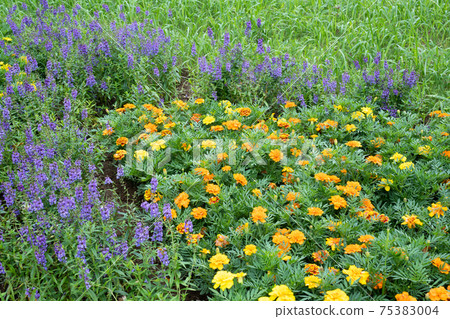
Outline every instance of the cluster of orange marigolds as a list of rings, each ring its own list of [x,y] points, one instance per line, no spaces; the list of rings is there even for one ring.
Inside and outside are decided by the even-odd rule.
[[[151,143],[152,150],[157,151],[166,147],[163,137],[172,134],[171,130],[178,125],[160,109],[150,104],[143,104],[144,108],[151,113],[150,118],[144,113],[138,118],[145,131],[134,142],[149,138],[149,134],[158,133],[161,138]],[[223,270],[230,260],[225,254],[220,253],[218,249],[229,244],[226,236],[218,233],[216,241],[217,251],[209,260],[209,267],[217,271],[212,281],[214,288],[229,289],[234,285],[234,278],[241,284],[247,273],[234,273]],[[315,180],[335,188],[343,194],[329,197],[329,205],[336,211],[348,207],[347,198],[355,198],[359,196],[362,188],[358,181],[347,181],[345,185],[338,185],[342,180],[337,176],[319,172],[314,175]],[[208,126],[211,132],[234,131],[245,129],[257,129],[268,133],[270,127],[262,120],[251,126],[244,125],[238,119],[228,120],[218,124],[215,117],[209,114],[192,113],[190,121]],[[307,239],[301,230],[278,229],[272,236],[272,241],[279,250],[278,256],[285,261],[292,259],[289,254],[292,245],[303,245]],[[341,270],[349,283],[366,285],[369,281],[374,289],[381,289],[385,280],[380,273],[369,276],[368,272],[352,264],[348,269]],[[327,238],[325,244],[333,251],[343,249],[345,254],[358,253],[367,248],[375,237],[369,234],[360,236],[357,243],[345,245],[344,238]],[[205,192],[209,197],[209,204],[213,205],[219,203],[220,186],[214,181],[215,175],[205,168],[197,166],[193,173],[203,178]],[[281,130],[270,133],[267,139],[285,141],[290,137],[289,130],[302,121],[297,118],[276,118],[272,115],[270,119]],[[363,219],[385,223],[389,221],[389,217],[375,211],[375,207],[368,198],[361,198],[357,216]],[[294,294],[287,285],[276,285],[267,297],[262,297],[258,300],[277,300],[282,301],[295,300]],[[316,264],[305,264],[305,271],[310,275],[304,278],[305,286],[311,289],[320,288],[321,278],[317,276],[322,268]],[[269,209],[258,205],[248,214],[254,224],[264,224],[270,213]],[[432,288],[426,296],[431,300],[450,300],[450,287]],[[413,170],[415,165],[399,152],[388,158],[402,170]],[[218,104],[223,107],[226,114],[237,114],[245,118],[253,112],[249,107],[233,109],[230,102],[223,101]],[[181,234],[186,234],[188,244],[197,244],[203,236],[202,232],[197,234],[189,233],[184,223],[179,223],[176,229]],[[323,292],[325,301],[342,301],[349,300],[348,295],[340,289]],[[364,107],[360,111],[352,112],[351,118],[360,122],[365,119],[375,120],[372,108]],[[188,192],[181,192],[173,201],[180,211],[189,207],[190,201]],[[430,217],[442,217],[448,208],[437,202],[428,207]],[[416,215],[404,215],[402,224],[412,229],[423,224]],[[315,125],[315,130],[319,133],[330,128],[338,128],[339,122],[329,119]],[[193,207],[190,214],[197,220],[208,218],[208,209],[204,207]],[[320,250],[311,254],[314,261],[321,265],[330,255],[327,250]],[[443,274],[450,274],[450,265],[438,258],[431,261]],[[285,155],[279,148],[271,149],[268,156],[273,162],[281,162]],[[293,210],[300,207],[295,201],[299,194],[290,191],[286,196],[286,200],[292,204],[286,208]],[[232,177],[238,187],[244,187],[249,183],[242,173],[233,173]],[[383,157],[379,154],[366,156],[366,162],[379,166],[383,165]],[[288,185],[293,179],[293,168],[286,166],[283,169],[283,182]],[[389,192],[394,185],[391,179],[379,178],[379,188]],[[307,207],[307,215],[321,217],[325,212],[319,207]],[[331,149],[325,149],[316,160],[321,163],[334,156]],[[254,245],[246,245],[243,251],[246,257],[257,253],[258,248]],[[134,157],[141,162],[150,155],[142,149],[134,152]],[[154,194],[149,189],[145,193],[145,200],[159,201],[161,194]],[[122,108],[115,110],[121,115],[137,107],[132,104],[125,104]],[[395,295],[396,300],[417,300],[406,292]],[[216,143],[212,140],[204,140],[201,145],[202,149],[216,148]],[[350,149],[362,148],[361,141],[352,140],[345,143]],[[375,149],[380,148],[386,141],[380,137],[370,141]],[[114,155],[114,159],[121,160],[128,154],[125,149],[119,149]],[[127,137],[119,136],[116,141],[117,146],[125,147],[129,141]],[[432,152],[432,148],[427,145],[418,148],[418,154],[425,155]],[[172,103],[182,110],[188,110],[189,104],[179,100]],[[217,153],[217,163],[225,163],[228,153]],[[242,145],[243,150],[251,152],[255,146],[245,141]],[[294,157],[302,156],[302,151],[294,147],[289,150]],[[354,124],[347,124],[344,129],[348,132],[354,132],[358,127]],[[446,113],[435,111],[429,116],[448,117]],[[250,192],[257,197],[262,196],[261,189],[255,188]],[[103,131],[103,135],[111,135],[115,131],[112,127]],[[241,232],[249,227],[247,222],[236,229]],[[296,163],[303,166],[311,164],[306,160],[300,160]],[[221,171],[228,172],[233,169],[229,166],[224,164]],[[191,150],[191,145],[183,143],[182,148],[186,151]],[[340,223],[330,223],[329,229],[334,230]],[[295,103],[287,102],[285,108],[295,107]],[[204,99],[196,99],[195,104],[204,104]],[[337,273],[338,269],[330,267],[328,272]],[[309,118],[310,123],[318,122],[318,118]],[[200,253],[210,254],[209,250],[203,248]],[[446,151],[442,155],[450,158],[450,151]],[[337,111],[343,111],[342,106],[334,106]],[[275,183],[270,183],[269,188],[276,188]],[[310,136],[314,140],[318,135],[314,134]],[[391,127],[395,122],[387,122]],[[441,136],[449,136],[444,131]],[[344,168],[340,173],[347,174]],[[172,210],[173,217],[178,215]],[[347,159],[343,155],[342,162]]]

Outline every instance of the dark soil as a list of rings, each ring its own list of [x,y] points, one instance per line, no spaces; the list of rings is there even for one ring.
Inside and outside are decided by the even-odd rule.
[[[185,100],[189,100],[192,96],[193,92],[191,86],[189,82],[189,74],[187,69],[182,69],[181,71],[180,78],[181,76],[180,81],[177,86],[177,91],[179,95],[178,97],[181,99]]]

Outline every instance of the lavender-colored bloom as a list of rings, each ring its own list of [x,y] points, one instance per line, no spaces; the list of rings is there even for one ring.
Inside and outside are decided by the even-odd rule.
[[[35,244],[36,248],[35,252],[35,256],[38,262],[38,264],[42,265],[45,270],[47,270],[46,263],[47,265],[47,261],[45,257],[45,253],[47,250],[47,243],[45,235],[41,234],[41,235],[36,236],[36,242]]]
[[[0,274],[6,274],[6,272],[1,261],[0,262]]]
[[[70,215],[70,211],[76,209],[75,199],[72,197],[61,197],[58,203],[58,211],[61,217],[64,218],[68,218]]]
[[[170,262],[167,253],[166,248],[162,248],[157,250],[157,254],[160,261],[163,265],[168,266]]]
[[[168,220],[171,220],[172,219],[172,215],[171,208],[169,203],[166,203],[163,207],[163,213],[164,217]]]
[[[263,43],[263,39],[258,39],[257,46],[257,53],[262,54],[260,55],[264,54],[265,50],[264,49]]]
[[[246,28],[244,32],[245,35],[248,36],[249,36],[251,29],[252,28],[251,21],[247,21],[246,24]]]
[[[229,46],[230,42],[230,37],[229,33],[225,33],[224,36],[224,42],[223,47],[225,48]]]
[[[78,241],[76,257],[79,258],[81,258],[86,264],[86,260],[84,254],[84,253],[87,247],[86,244],[86,238],[83,236],[79,236],[81,235],[77,236],[77,243]]]
[[[259,17],[257,20],[257,27],[260,28],[261,26],[261,20]]]
[[[141,204],[141,208],[142,208],[147,212],[149,211],[150,207],[150,203],[146,202],[144,202]]]
[[[106,177],[104,183],[105,185],[112,184],[113,184],[113,182],[110,177]]]
[[[195,42],[194,42],[191,49],[191,54],[192,56],[196,56],[197,54],[197,52]]]
[[[153,71],[155,76],[159,77],[160,75],[159,70],[156,66]]]
[[[129,249],[127,241],[123,241],[122,243],[115,247],[114,255],[120,255],[125,259],[127,258],[128,250]]]
[[[377,56],[374,58],[374,64],[378,65],[381,59],[381,52],[379,52],[375,55]]]
[[[110,251],[109,247],[105,247],[101,252],[101,253],[103,256],[106,262],[107,261],[110,259],[111,259],[112,255]]]
[[[161,242],[163,239],[163,223],[161,222],[155,222],[154,225],[154,229],[153,234],[151,240],[153,241],[157,241]]]
[[[140,223],[139,221],[135,230],[135,234],[134,238],[136,239],[136,246],[139,247],[140,247],[141,244],[149,239],[149,226],[142,227],[141,221]]]
[[[173,17],[173,14],[171,9],[169,9],[168,12],[168,17],[171,18]]]
[[[158,180],[154,177],[151,180],[151,192],[154,193],[156,192],[158,184]]]
[[[39,294],[38,290],[36,290],[35,294],[35,298],[37,301],[40,297],[40,292]]]
[[[55,253],[57,257],[58,261],[63,262],[61,263],[66,263],[67,259],[66,254],[64,248],[63,248],[61,243],[55,243],[54,246]]]
[[[99,210],[102,217],[102,220],[107,220],[109,219],[112,212],[115,206],[113,202],[109,202],[104,205],[100,206]]]
[[[191,220],[185,220],[184,225],[184,231],[185,233],[189,233],[193,231],[193,225]]]
[[[86,85],[90,87],[91,87],[97,84],[96,80],[93,74],[90,74],[86,80]]]
[[[81,119],[84,120],[88,117],[88,114],[87,109],[83,109],[81,113]]]
[[[119,166],[117,168],[117,173],[116,178],[119,179],[124,176],[124,171],[123,167]]]
[[[159,207],[157,203],[151,203],[150,206],[150,216],[155,218],[159,216]]]
[[[212,94],[212,95],[213,98],[216,102],[218,97],[217,96],[217,92],[215,91],[213,91]]]

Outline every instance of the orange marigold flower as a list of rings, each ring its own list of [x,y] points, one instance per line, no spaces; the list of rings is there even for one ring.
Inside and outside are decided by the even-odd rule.
[[[294,230],[288,235],[289,241],[292,245],[292,243],[297,243],[301,245],[303,244],[306,239],[304,233],[298,230]]]
[[[209,183],[209,184],[206,185],[206,192],[210,194],[217,195],[220,193],[220,187],[218,185]]]
[[[286,101],[285,106],[283,107],[288,108],[295,107],[296,105],[295,103],[290,101]]]
[[[286,197],[286,200],[289,201],[294,201],[296,199],[297,193],[289,192]]]
[[[338,195],[333,195],[335,196],[331,196],[331,197],[329,200],[334,207],[335,210],[342,208],[345,208],[347,205],[347,203],[345,199]]]
[[[228,154],[226,153],[221,153],[217,154],[217,162],[220,163],[223,161],[228,158]]]
[[[446,290],[444,286],[441,286],[437,288],[432,288],[426,295],[426,297],[433,301],[446,301],[450,300],[450,291]]]
[[[252,111],[251,110],[250,108],[246,107],[243,108],[239,108],[235,110],[238,111],[240,115],[245,117],[250,115]]]
[[[127,153],[125,150],[118,150],[113,156],[115,160],[120,160],[124,158]]]
[[[417,299],[409,294],[409,293],[404,291],[400,294],[396,294],[395,297],[397,301],[417,301]]]
[[[237,120],[231,120],[229,121],[223,122],[222,124],[226,126],[228,130],[238,130],[241,126],[242,124]]]
[[[251,214],[252,214],[252,218],[253,222],[257,223],[259,222],[264,223],[266,222],[267,214],[266,215],[267,209],[264,208],[260,206],[254,208]]]
[[[362,147],[361,143],[358,141],[350,141],[344,144],[347,145],[347,146],[355,148]]]
[[[358,240],[359,241],[363,243],[371,243],[369,242],[375,238],[375,237],[371,235],[363,235],[359,237]]]
[[[186,192],[182,192],[176,197],[174,201],[176,205],[177,205],[180,210],[181,208],[182,207],[187,208],[190,202],[189,197],[189,196]]]
[[[375,155],[377,156],[369,156],[366,158],[366,162],[368,162],[379,165],[380,167],[382,164],[382,157],[379,155]]]
[[[115,131],[111,128],[107,128],[109,129],[106,129],[102,132],[103,136],[112,135],[112,133]]]
[[[197,113],[193,113],[190,119],[190,120],[197,123],[201,120],[201,114]]]
[[[406,216],[402,216],[402,219],[405,221],[401,224],[403,225],[407,225],[409,229],[410,228],[415,228],[416,225],[423,225],[423,224],[420,220],[416,215],[404,215]]]
[[[283,154],[279,149],[275,149],[270,151],[269,156],[273,161],[278,162],[282,160],[283,158]]]
[[[218,203],[220,199],[218,198],[220,197],[214,196],[209,199],[209,203],[210,205]]]
[[[331,247],[333,251],[337,248],[339,251],[339,246],[343,246],[344,245],[342,239],[343,238],[327,238],[326,241],[326,245],[330,246]]]
[[[202,219],[206,217],[207,215],[207,210],[203,208],[199,207],[192,209],[191,215],[196,219]]]
[[[119,137],[116,141],[116,145],[124,146],[125,145],[128,143],[128,138],[124,137]]]
[[[358,252],[361,252],[363,247],[362,245],[354,244],[350,244],[352,245],[347,245],[344,250],[345,252],[345,254],[350,254]]]
[[[231,167],[227,165],[228,166],[224,166],[222,169],[222,171],[227,172],[231,170]]]
[[[211,126],[210,130],[213,131],[217,132],[225,130],[223,129],[225,128],[221,125],[217,125],[215,126]]]
[[[447,151],[443,151],[441,154],[446,157],[450,158],[450,150],[445,150]]]
[[[311,207],[307,209],[308,211],[308,215],[315,216],[320,216],[324,214],[323,210],[317,207]]]
[[[122,106],[126,109],[132,109],[137,107],[133,104],[129,103],[125,104]]]
[[[235,179],[237,184],[241,184],[243,186],[247,185],[247,181],[245,177],[243,177],[245,176],[239,173],[235,173],[237,174],[233,174],[233,178]]]
[[[218,234],[216,239],[215,244],[218,247],[224,247],[230,243],[227,240],[228,238],[229,237],[221,234]]]
[[[152,133],[157,132],[157,126],[154,124],[150,122],[144,125],[144,127],[146,131],[147,132]]]
[[[322,250],[312,253],[312,256],[315,262],[323,263],[329,256],[329,252],[326,250]]]
[[[313,275],[318,275],[320,270],[320,267],[318,265],[314,264],[306,264],[304,267],[305,271],[310,274]]]

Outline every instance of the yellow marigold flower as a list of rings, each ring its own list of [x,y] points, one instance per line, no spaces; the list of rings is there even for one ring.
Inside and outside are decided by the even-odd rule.
[[[338,195],[333,195],[335,196],[330,196],[332,197],[328,200],[331,201],[331,204],[334,205],[334,209],[336,210],[338,209],[347,207],[347,203],[345,199]]]
[[[291,125],[286,119],[282,118],[277,121],[277,126],[282,128],[286,128],[286,129],[291,127]]]
[[[247,142],[246,142],[244,143],[243,143],[241,148],[246,151],[249,152],[253,151],[253,145],[251,143]]]
[[[308,119],[309,122],[313,123],[318,121],[318,118],[312,118]]]
[[[239,173],[235,173],[237,174],[233,174],[233,178],[235,179],[237,184],[241,184],[243,186],[247,185],[247,181],[245,177],[243,177],[245,176]]]
[[[143,161],[144,159],[148,157],[148,155],[149,155],[147,151],[143,150],[137,150],[136,152],[135,150],[134,156],[137,160],[139,162]]]
[[[202,219],[206,217],[207,215],[207,210],[203,208],[199,207],[195,208],[193,208],[191,214],[195,219]]]
[[[182,207],[186,208],[188,207],[190,202],[189,197],[189,195],[185,192],[181,192],[174,200],[175,204],[177,205],[180,210],[181,208]]]
[[[222,270],[224,265],[228,264],[230,260],[229,259],[225,254],[217,253],[216,255],[212,256],[209,260],[209,267],[213,269],[217,269]]]
[[[299,160],[298,163],[299,165],[304,166],[308,165],[309,163],[309,161],[303,160]]]
[[[215,275],[212,281],[215,285],[214,284],[214,289],[218,288],[220,285],[220,288],[223,292],[225,289],[229,289],[233,286],[234,282],[235,275],[233,273],[226,271],[218,271]]]
[[[362,107],[361,110],[364,114],[369,115],[373,113],[372,109],[368,107]]]
[[[419,155],[426,155],[430,153],[431,151],[431,147],[428,145],[424,146],[422,146],[418,148],[418,151]]]
[[[324,296],[324,301],[349,301],[349,297],[348,296],[345,292],[340,289],[334,289],[336,290],[328,291],[327,290],[325,297]]]
[[[282,259],[283,261],[287,261],[291,259],[293,257],[286,255],[282,257]]]
[[[160,139],[154,142],[150,143],[150,145],[152,149],[152,150],[157,151],[161,150],[162,149],[166,148],[165,141],[162,139]]]
[[[340,105],[333,105],[333,106],[335,110],[340,112],[343,111],[343,107]]]
[[[127,153],[125,150],[118,150],[113,156],[115,160],[120,160],[124,158]]]
[[[417,301],[417,299],[409,294],[409,293],[404,291],[400,294],[396,294],[395,297],[397,301]]]
[[[448,209],[448,207],[442,206],[441,202],[436,202],[438,203],[432,203],[432,205],[426,208],[430,211],[429,216],[432,217],[436,215],[437,218],[441,218],[439,217],[444,216],[445,211],[447,211]]]
[[[389,158],[393,160],[394,160],[395,164],[396,163],[401,161],[404,162],[406,161],[406,157],[401,154],[396,152],[392,157]]]
[[[347,132],[352,132],[356,131],[357,127],[355,125],[351,124],[347,124],[346,126],[345,124],[345,128]]]
[[[402,216],[402,219],[405,221],[401,224],[403,225],[407,225],[409,229],[414,228],[415,228],[416,225],[423,225],[423,224],[418,218],[416,215],[404,215],[406,216]]]
[[[205,248],[204,248],[199,252],[201,253],[207,255],[205,254],[210,254],[210,250],[209,250]]]
[[[208,147],[211,148],[216,148],[216,143],[212,140],[205,140],[204,142],[203,140],[201,145],[203,149],[208,148]]]
[[[320,286],[321,280],[319,277],[312,275],[304,278],[305,286],[306,286],[310,289],[316,288]]]
[[[401,163],[399,166],[399,167],[401,170],[408,169],[412,169],[410,170],[414,169],[414,165],[413,162],[403,162],[405,163]]]
[[[357,268],[355,265],[351,265],[348,270],[344,270],[341,272],[349,276],[345,279],[348,281],[352,284],[357,280],[359,280],[359,283],[363,285],[367,284],[367,280],[369,277],[369,273],[363,270],[365,269],[361,268]]]
[[[347,145],[347,146],[355,148],[362,147],[361,143],[358,141],[350,141],[344,144]]]
[[[326,250],[319,250],[319,251],[312,253],[313,260],[316,262],[323,263],[330,255],[328,251]]]
[[[222,169],[222,171],[227,172],[231,170],[231,167],[227,165],[228,166],[224,166]]]
[[[195,104],[199,104],[199,105],[204,103],[204,99],[200,98],[196,99],[194,102]]]
[[[383,188],[387,191],[390,191],[390,187],[393,183],[393,180],[384,178],[383,179],[382,177],[380,185],[379,183],[378,186],[380,189]]]
[[[266,222],[267,214],[266,215],[267,209],[264,208],[260,206],[253,208],[252,214],[251,212],[253,222],[257,223],[259,222],[264,223]]]
[[[172,102],[174,104],[178,107],[183,110],[187,110],[189,107],[189,105],[185,102],[184,102],[181,100],[177,100]]]
[[[252,190],[253,195],[257,197],[261,196],[261,192],[260,190],[255,188],[255,189]]]
[[[355,111],[357,112],[353,112],[351,116],[353,118],[351,119],[355,119],[359,121],[360,121],[365,118],[365,117],[364,113],[363,113],[359,111]]]
[[[11,42],[12,40],[12,39],[8,37],[4,37],[1,39],[7,42]]]
[[[229,244],[228,240],[228,236],[222,235],[223,234],[218,234],[216,239],[215,244],[218,247],[224,247]]]
[[[203,123],[206,125],[208,125],[215,122],[215,118],[212,116],[209,115],[207,116],[203,119]]]
[[[251,244],[252,245],[246,245],[243,251],[244,251],[245,255],[251,256],[251,255],[256,253],[257,251],[257,249],[255,245]]]
[[[308,211],[308,215],[315,216],[320,216],[324,214],[323,210],[317,207],[311,207],[307,209]]]
[[[270,300],[274,301],[295,301],[295,297],[293,293],[289,288],[288,286],[284,285],[276,285],[269,294],[269,296]]]
[[[257,300],[260,301],[272,301],[269,297],[265,296],[261,297]]]

